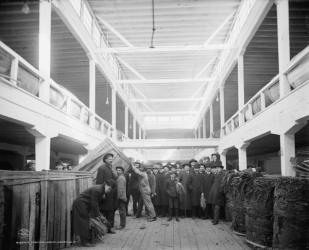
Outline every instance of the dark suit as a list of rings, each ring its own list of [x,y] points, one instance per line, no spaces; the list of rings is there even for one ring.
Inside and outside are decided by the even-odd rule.
[[[81,193],[74,201],[72,206],[73,220],[73,228],[75,233],[80,236],[81,240],[86,241],[91,240],[91,236],[89,230],[89,219],[94,218],[100,215],[99,208],[99,201],[103,198],[104,194],[104,185],[94,185]]]
[[[224,195],[222,185],[222,180],[225,174],[225,171],[220,171],[219,173],[215,174],[215,176],[213,184],[209,193],[209,195],[208,199],[210,204],[212,204],[214,217],[214,222],[218,222],[220,214],[220,206],[223,206],[224,204]]]
[[[192,213],[192,217],[198,216],[199,218],[200,214],[200,202],[202,187],[202,177],[200,173],[198,173],[192,172],[189,176],[187,184],[189,192],[190,197],[191,195]]]
[[[102,184],[107,181],[111,183],[112,188],[111,192],[107,194],[105,199],[101,205],[100,203],[100,207],[102,212],[105,216],[109,222],[111,227],[115,226],[114,225],[114,217],[115,211],[117,208],[117,189],[116,180],[117,176],[116,175],[112,170],[112,166],[105,163],[103,163],[103,165],[99,167],[98,171],[97,172],[96,184]]]
[[[138,179],[138,175],[131,170],[130,170],[126,173],[127,187],[127,208],[130,198],[130,196],[132,196],[133,204],[133,212],[135,216],[137,212],[138,203],[140,195],[139,188]]]
[[[208,218],[211,217],[211,205],[208,198],[209,198],[209,194],[214,181],[214,174],[210,173],[205,173],[203,174],[202,187],[202,193],[203,193],[206,200],[206,208],[202,211],[203,215],[204,218]]]

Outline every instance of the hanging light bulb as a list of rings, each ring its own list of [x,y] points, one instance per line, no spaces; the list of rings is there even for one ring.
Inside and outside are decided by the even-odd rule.
[[[107,96],[105,104],[108,105],[109,105],[109,100],[108,95],[109,97],[109,91],[107,83],[106,86],[106,90]]]
[[[219,102],[219,95],[216,96],[216,101]]]
[[[25,2],[22,7],[21,12],[25,14],[29,14],[30,13],[30,9],[28,4],[29,3]]]

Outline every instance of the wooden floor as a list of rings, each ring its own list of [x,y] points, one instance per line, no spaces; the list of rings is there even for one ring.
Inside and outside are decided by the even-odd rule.
[[[189,218],[181,219],[177,223],[174,218],[171,222],[167,222],[166,218],[158,218],[158,220],[154,222],[147,222],[145,217],[137,219],[131,217],[127,217],[127,227],[123,230],[116,231],[117,233],[112,235],[108,234],[105,236],[104,243],[97,243],[95,247],[88,248],[76,246],[68,249],[84,250],[82,249],[92,249],[97,250],[102,249],[106,250],[115,249],[137,250],[138,249],[144,250],[171,249],[194,250],[233,250],[250,249],[244,242],[244,238],[235,235],[230,229],[229,224],[222,222],[215,226],[211,222],[210,220],[193,219]],[[119,216],[116,214],[116,225],[119,225]]]

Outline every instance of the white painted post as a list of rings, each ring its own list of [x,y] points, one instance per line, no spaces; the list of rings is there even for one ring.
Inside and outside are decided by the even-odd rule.
[[[201,137],[206,138],[206,118],[204,113],[203,120],[203,136]]]
[[[265,93],[263,92],[262,92],[260,97],[261,99],[261,111],[265,109],[266,107]]]
[[[133,139],[136,139],[136,120],[137,119],[133,118]]]
[[[138,139],[142,139],[142,129],[140,125],[139,127],[139,132]]]
[[[96,95],[96,65],[94,60],[93,59],[89,59],[89,108],[91,112],[95,113]]]
[[[214,126],[213,121],[213,105],[211,102],[210,109],[210,138],[213,138],[213,131],[214,127],[213,124]]]
[[[220,116],[221,128],[220,132],[221,130],[221,137],[225,136],[224,135],[224,131],[223,127],[224,129],[225,120],[225,116],[224,99],[224,86],[221,86],[220,89]]]
[[[198,131],[198,137],[199,139],[202,138],[201,131],[201,125],[199,122]]]
[[[45,79],[41,84],[39,91],[39,96],[43,101],[49,102],[50,80],[50,75],[51,53],[51,1],[47,0],[43,0],[39,2],[39,70],[42,74]]]
[[[44,169],[47,170],[51,169],[50,168],[50,150],[51,138],[47,136],[36,136],[35,139],[35,157],[36,167],[36,171],[40,171]]]
[[[236,148],[238,148],[238,154],[239,166],[239,170],[241,171],[247,169],[247,155],[246,150],[249,145],[248,143],[242,145]]]
[[[222,163],[222,165],[226,170],[227,164],[226,159],[227,151],[226,150],[222,151],[222,153],[220,154],[220,158]]]
[[[291,157],[295,157],[295,138],[294,134],[284,134],[280,135],[280,145],[281,165],[281,175],[284,176],[295,176],[295,171],[290,161],[291,159]]]
[[[116,140],[117,138],[116,120],[116,91],[113,87],[112,89],[112,126],[114,130],[113,131],[112,137]]]
[[[91,57],[89,60],[89,108],[91,113],[90,118],[89,125],[94,128],[95,126],[95,114],[96,110],[95,106],[96,102],[96,66],[95,62]]]
[[[244,63],[243,54],[241,54],[238,58],[238,110],[241,110],[243,107],[245,103],[244,80]],[[239,125],[242,125],[244,122],[244,113],[242,112],[240,112],[239,121]]]
[[[290,86],[288,82],[287,78],[284,74],[284,71],[288,65],[290,61],[290,48],[289,25],[289,1],[287,0],[278,0],[276,1],[277,7],[277,15],[278,37],[278,51],[279,71],[280,93],[280,97],[282,97],[287,94],[290,90]]]
[[[125,107],[125,136],[128,137],[128,133],[129,127],[128,128],[129,124],[128,126],[129,118],[129,109],[127,105]]]
[[[18,60],[17,58],[13,58],[11,64],[11,68],[10,72],[11,80],[13,81],[11,81],[13,85],[17,85],[18,73]]]

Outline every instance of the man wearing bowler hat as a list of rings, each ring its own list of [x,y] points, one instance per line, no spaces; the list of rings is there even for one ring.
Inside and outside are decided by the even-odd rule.
[[[102,208],[104,209],[101,209],[103,214],[107,219],[109,223],[108,233],[114,233],[116,232],[111,229],[114,227],[114,222],[115,210],[117,206],[117,187],[116,183],[117,175],[115,171],[113,171],[112,166],[113,159],[114,155],[112,153],[108,153],[103,156],[103,164],[98,168],[96,182],[97,185],[100,184],[107,182],[111,183],[112,188],[111,192],[107,194],[105,199],[102,203]]]

